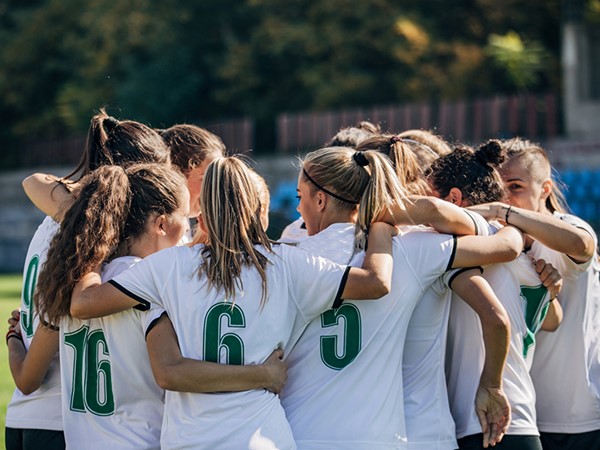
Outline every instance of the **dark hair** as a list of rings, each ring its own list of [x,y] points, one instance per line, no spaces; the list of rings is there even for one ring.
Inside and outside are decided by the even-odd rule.
[[[54,236],[49,247],[47,261],[40,274],[34,297],[39,316],[53,325],[58,325],[62,317],[69,317],[71,293],[76,283],[82,276],[113,256],[127,245],[127,240],[141,235],[144,231],[149,218],[153,215],[170,214],[179,209],[182,192],[186,185],[184,177],[177,171],[162,164],[139,164],[125,168],[118,166],[102,166],[80,180],[79,186],[73,191],[73,204],[66,212],[59,230]]]
[[[169,148],[171,155],[171,161],[176,166],[186,175],[193,169],[201,164],[208,159],[212,159],[223,156],[226,152],[225,146],[221,139],[216,135],[203,128],[194,125],[180,124],[159,132]]]
[[[157,132],[151,128],[138,122],[129,120],[120,121],[109,115],[101,108],[99,113],[92,117],[82,158],[73,172],[64,178],[69,178],[80,173],[80,178],[102,166],[109,165],[117,165],[124,166],[136,163],[167,163],[169,159],[169,152],[167,146]]]
[[[324,144],[324,147],[343,147],[356,148],[362,141],[382,132],[379,126],[368,121],[362,121],[353,126],[341,128],[331,139]]]
[[[497,169],[506,159],[506,153],[498,140],[491,140],[481,145],[476,151],[466,146],[460,146],[456,148],[449,154],[438,158],[427,171],[426,175],[441,197],[445,198],[453,187],[461,190],[463,198],[473,205],[501,200],[504,195],[503,183]]]

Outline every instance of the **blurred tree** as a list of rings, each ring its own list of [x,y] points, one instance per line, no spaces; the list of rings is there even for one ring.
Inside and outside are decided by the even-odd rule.
[[[1,142],[84,132],[95,109],[106,105],[116,117],[131,117],[161,128],[178,122],[247,115],[271,129],[278,112],[351,107],[518,92],[522,89],[541,91],[559,88],[560,0],[506,0],[500,4],[494,0],[402,0],[368,0],[361,2],[342,0],[195,0],[180,2],[173,0],[88,0],[0,0],[0,118],[5,126],[0,128]],[[587,16],[597,18],[598,0],[587,0]]]

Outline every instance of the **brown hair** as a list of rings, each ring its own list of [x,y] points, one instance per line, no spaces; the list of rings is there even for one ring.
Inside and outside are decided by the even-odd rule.
[[[543,181],[546,179],[552,179],[552,189],[546,201],[546,208],[552,213],[556,212],[565,213],[569,211],[569,208],[562,190],[564,186],[554,175],[550,161],[547,154],[541,146],[528,140],[517,137],[501,142],[507,153],[508,159],[519,158],[523,161],[527,170],[539,181]]]
[[[460,189],[464,199],[473,205],[501,200],[504,196],[504,186],[500,175],[497,169],[506,159],[506,153],[498,140],[491,140],[481,145],[476,151],[466,146],[457,147],[449,154],[441,157],[435,161],[427,171],[427,177],[438,192],[441,198],[445,198],[453,187]]]
[[[429,149],[438,156],[443,156],[450,153],[452,150],[451,146],[440,136],[436,134],[432,131],[420,129],[409,129],[411,130],[406,130],[398,134],[399,137],[412,140],[422,145],[411,146],[416,153],[418,154],[422,152],[429,153]]]
[[[205,129],[194,125],[182,124],[178,124],[160,132],[162,137],[170,149],[172,163],[176,166],[187,176],[191,170],[200,165],[207,159],[212,159],[223,156],[226,152],[225,145],[219,137]]]
[[[61,318],[70,317],[69,310],[72,290],[81,277],[116,254],[118,249],[124,249],[128,239],[140,236],[144,231],[149,218],[153,215],[170,214],[179,209],[185,180],[179,172],[161,164],[140,164],[123,168],[119,166],[103,166],[82,179],[79,186],[73,193],[74,202],[66,212],[60,228],[51,241],[46,262],[39,276],[35,296],[36,307],[40,316],[52,325],[59,325]]]
[[[204,177],[200,200],[200,208],[206,231],[206,244],[202,250],[203,261],[199,268],[199,276],[206,275],[209,287],[224,291],[226,296],[234,302],[237,289],[242,289],[241,275],[244,267],[255,267],[262,281],[262,290],[261,305],[266,301],[267,293],[266,267],[268,263],[268,258],[256,249],[254,245],[262,245],[266,251],[271,252],[271,244],[260,221],[261,203],[258,190],[250,168],[237,156],[217,158],[210,163]],[[195,237],[194,244],[199,241]]]
[[[401,205],[407,200],[406,191],[397,178],[387,157],[376,151],[359,152],[347,147],[329,147],[310,152],[302,162],[302,178],[311,186],[311,193],[321,190],[330,195],[334,206],[343,211],[352,211],[358,209],[355,237],[355,248],[361,250],[365,248],[367,235],[371,222],[388,206],[394,203]]]
[[[99,113],[92,117],[82,158],[73,172],[64,178],[69,178],[79,173],[81,178],[103,165],[119,165],[123,166],[135,163],[167,163],[169,159],[169,150],[159,134],[151,128],[138,122],[129,120],[120,121],[109,115],[101,108]]]

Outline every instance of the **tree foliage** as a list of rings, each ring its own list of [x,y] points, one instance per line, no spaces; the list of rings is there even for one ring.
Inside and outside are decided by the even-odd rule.
[[[131,117],[163,128],[177,122],[245,115],[267,123],[280,112],[430,100],[559,88],[560,4],[558,0],[517,1],[471,0],[452,2],[437,0],[368,0],[361,2],[346,0],[192,0],[185,2],[149,0],[0,0],[0,117],[3,122],[0,138],[4,143],[85,132],[90,116],[103,105],[119,117]],[[588,16],[597,18],[598,0],[588,0]]]

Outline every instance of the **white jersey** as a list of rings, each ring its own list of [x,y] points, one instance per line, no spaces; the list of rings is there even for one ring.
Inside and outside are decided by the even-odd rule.
[[[376,301],[346,301],[341,307],[327,311],[311,322],[288,357],[288,381],[282,392],[282,401],[299,449],[405,449],[407,444],[403,400],[402,369],[402,355],[407,326],[413,309],[426,288],[452,264],[454,241],[453,237],[430,232],[412,231],[393,239],[393,254],[394,262],[391,293]],[[354,225],[336,224],[301,243],[301,247],[309,248],[344,261],[352,252]],[[365,256],[361,253],[352,260],[352,265],[359,264]]]
[[[453,450],[457,448],[455,425],[450,411],[444,366],[447,333],[452,293],[448,286],[457,275],[468,269],[460,269],[447,272],[429,287],[416,307],[410,319],[404,348],[403,363],[404,402],[409,450]]]
[[[131,309],[114,315],[88,320],[66,319],[61,322],[60,333],[61,371],[63,390],[62,406],[65,426],[64,431],[67,448],[104,450],[159,449],[161,428],[164,406],[164,392],[155,382],[150,365],[145,342],[145,330],[155,318],[148,312]],[[103,267],[102,280],[106,281],[138,262],[139,258],[129,256],[115,259]]]
[[[203,259],[201,254],[202,244],[191,247],[180,247],[164,250],[150,256],[112,281],[114,285],[141,303],[154,305],[167,311],[177,334],[183,357],[228,364],[259,364],[264,362],[276,347],[282,347],[286,355],[309,322],[334,304],[338,291],[342,291],[346,268],[320,258],[310,257],[306,252],[287,245],[274,245],[272,254],[257,246],[270,262],[266,267],[267,285],[267,299],[261,304],[262,282],[255,268],[243,268],[235,299],[228,299],[222,291],[209,287],[205,276],[199,277],[198,269]],[[216,394],[167,392],[165,414],[161,444],[162,448],[192,448],[221,449],[268,448],[295,449],[294,440],[278,396],[261,389],[241,392]]]
[[[540,430],[544,432],[576,434],[600,429],[600,264],[596,253],[588,262],[577,264],[566,255],[556,252],[534,241],[529,254],[536,258],[552,263],[563,276],[563,287],[557,298],[563,309],[563,321],[555,332],[540,332],[538,336],[537,348],[531,371],[537,394],[538,425]],[[592,228],[582,220],[572,215],[554,213],[555,217],[589,232],[597,246],[597,238]]]
[[[60,405],[61,392],[60,383],[59,358],[57,354],[50,365],[40,388],[29,395],[24,395],[16,388],[8,406],[6,416],[6,427],[21,429],[63,430],[63,426]],[[52,238],[59,229],[59,224],[50,217],[46,217],[35,233],[30,243],[26,257],[23,275],[23,286],[20,309],[21,315],[20,323],[24,345],[28,350],[34,334],[39,324],[39,318],[34,309],[33,296],[39,272],[46,260],[48,247]]]
[[[548,307],[549,295],[546,288],[542,284],[530,258],[522,254],[514,262],[485,266],[483,274],[506,310],[511,324],[510,345],[503,377],[503,387],[511,407],[512,421],[506,434],[513,435],[539,435],[536,425],[535,393],[525,357],[529,353],[533,351],[533,334],[540,326]],[[457,438],[473,435],[481,432],[481,427],[474,408],[476,393],[485,357],[485,351],[480,320],[474,311],[462,300],[453,294],[450,315],[446,359],[446,369],[450,407],[455,421]],[[488,232],[495,232],[495,227],[490,225]],[[486,233],[485,229],[481,227],[479,232]]]
[[[289,243],[295,243],[300,242],[308,237],[308,233],[303,219],[300,217],[294,221],[284,228],[280,238],[280,242]]]

